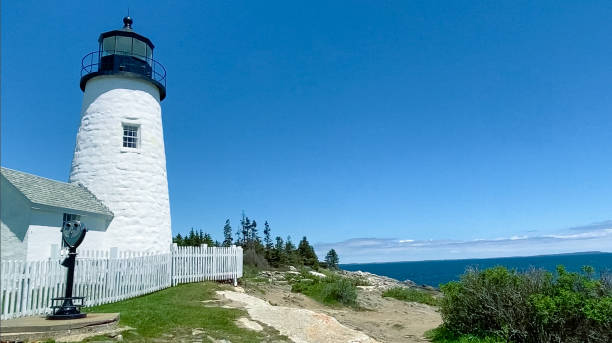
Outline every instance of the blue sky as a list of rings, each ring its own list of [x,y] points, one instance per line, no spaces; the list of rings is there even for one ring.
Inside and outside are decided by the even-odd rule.
[[[226,217],[236,226],[242,210],[262,224],[268,219],[274,235],[308,236],[320,251],[337,246],[342,262],[418,259],[449,255],[452,249],[458,257],[491,256],[589,250],[610,250],[612,245],[612,36],[612,5],[608,2],[478,2],[417,1],[199,2],[110,1],[104,3],[76,1],[11,1],[2,3],[2,114],[1,161],[4,166],[59,180],[67,180],[78,127],[82,93],[78,86],[81,57],[96,49],[99,33],[119,27],[129,5],[136,30],[156,43],[155,57],[168,69],[168,97],[162,103],[173,228],[174,234],[198,227],[220,238]],[[388,253],[352,247],[350,240],[367,238],[403,246]],[[427,251],[405,246],[409,242],[461,242],[475,248],[460,250],[437,244]],[[588,227],[593,238],[576,237],[575,227]],[[515,242],[509,249],[504,240]]]

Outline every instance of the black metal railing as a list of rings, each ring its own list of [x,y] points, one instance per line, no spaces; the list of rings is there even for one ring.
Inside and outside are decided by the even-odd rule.
[[[118,72],[122,71],[140,74],[151,79],[166,87],[166,70],[162,64],[149,57],[131,53],[121,54],[117,53],[111,54],[107,54],[103,51],[93,51],[83,57],[81,65],[81,78],[91,73]]]

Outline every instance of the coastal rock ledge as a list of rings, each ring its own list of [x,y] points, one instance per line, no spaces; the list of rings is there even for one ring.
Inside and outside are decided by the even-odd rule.
[[[273,306],[268,302],[248,294],[231,291],[217,291],[218,295],[234,304],[238,303],[242,305],[233,305],[233,307],[241,307],[247,310],[250,317],[254,320],[270,326],[276,329],[282,334],[290,338],[292,342],[300,343],[317,342],[376,343],[377,341],[362,332],[349,328],[339,322],[333,317],[329,315],[307,309],[281,306]]]
[[[431,286],[425,285],[419,285],[411,280],[400,281],[396,279],[367,272],[361,271],[352,271],[340,270],[339,273],[340,274],[348,277],[361,279],[365,281],[376,290],[385,290],[396,287],[405,287],[418,288],[430,291],[436,291],[437,289]]]
[[[272,270],[259,272],[256,276],[245,283],[245,293],[228,291],[217,293],[226,306],[246,309],[250,319],[265,325],[274,328],[294,342],[331,342],[335,343],[362,342],[400,342],[404,343],[429,342],[425,337],[425,332],[439,326],[443,321],[436,307],[420,303],[405,301],[383,296],[386,290],[396,287],[419,289],[425,290],[434,297],[440,297],[440,293],[423,286],[419,286],[409,280],[402,282],[395,279],[366,272],[337,270],[333,272],[343,277],[357,281],[357,292],[356,307],[340,306],[327,306],[299,292],[292,292],[292,282],[313,282],[318,276],[303,270],[299,272],[290,267],[288,271]],[[329,276],[331,271],[321,271]]]

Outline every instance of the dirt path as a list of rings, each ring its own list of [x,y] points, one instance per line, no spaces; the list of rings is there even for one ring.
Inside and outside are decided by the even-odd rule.
[[[240,292],[230,291],[218,291],[217,294],[224,299],[231,301],[226,306],[244,307],[252,319],[275,328],[282,334],[290,338],[293,342],[300,343],[320,342],[373,343],[377,342],[365,334],[347,327],[341,324],[334,318],[328,315],[302,308],[289,307],[283,306],[273,306],[268,302],[254,296]]]
[[[438,326],[443,322],[435,307],[417,303],[411,303],[382,297],[383,290],[396,284],[390,284],[362,287],[358,291],[358,303],[361,309],[355,309],[347,307],[331,307],[321,304],[302,294],[290,292],[290,286],[285,282],[271,278],[269,282],[253,284],[246,288],[246,293],[234,292],[220,292],[220,296],[233,307],[245,308],[252,319],[273,327],[296,342],[428,342],[424,337],[425,332]]]
[[[362,332],[380,342],[428,342],[423,336],[425,332],[438,326],[442,323],[440,315],[434,307],[422,304],[405,302],[390,298],[383,298],[381,289],[367,287],[358,291],[358,302],[365,310],[356,310],[349,308],[331,308],[321,304],[302,294],[290,292],[290,286],[270,284],[271,285],[259,286],[266,294],[256,291],[249,291],[250,294],[265,300],[275,305],[309,309],[313,311],[330,315],[346,326]]]

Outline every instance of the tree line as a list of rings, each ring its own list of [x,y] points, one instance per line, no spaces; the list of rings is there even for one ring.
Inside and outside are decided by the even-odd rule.
[[[189,234],[183,237],[180,233],[173,238],[173,242],[180,246],[198,246],[202,244],[218,247],[228,247],[235,244],[243,247],[244,255],[244,263],[263,268],[271,266],[280,267],[289,265],[298,266],[303,265],[318,268],[320,263],[312,245],[308,241],[305,235],[296,246],[289,235],[285,240],[279,236],[273,238],[268,220],[264,222],[263,239],[260,235],[257,221],[246,216],[243,212],[240,224],[235,233],[232,232],[232,227],[229,219],[227,219],[223,228],[223,234],[224,238],[222,242],[214,241],[209,233],[191,228]],[[330,249],[325,258],[324,265],[330,268],[337,268],[339,260],[338,256],[334,249]]]

